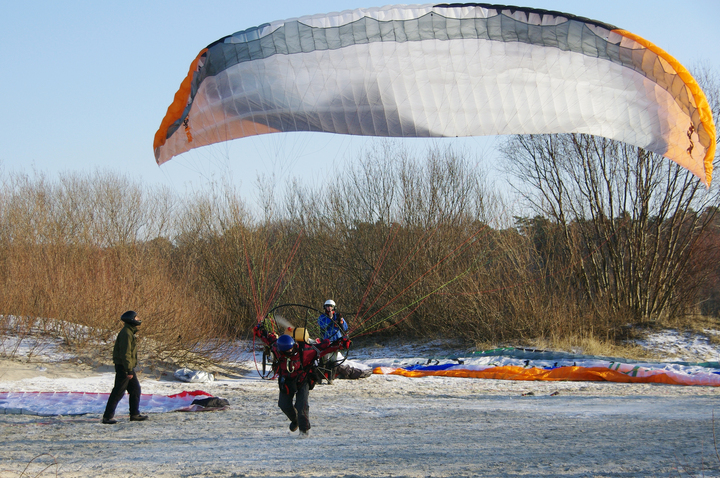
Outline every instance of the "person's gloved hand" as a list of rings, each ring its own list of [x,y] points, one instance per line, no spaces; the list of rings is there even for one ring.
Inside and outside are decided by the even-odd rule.
[[[261,325],[262,324],[256,324],[253,329],[253,334],[257,337],[262,337],[263,333],[263,329]]]
[[[344,337],[340,339],[340,343],[342,347],[346,349],[346,350],[350,348],[351,342],[348,338]]]
[[[270,342],[276,341],[278,338],[278,336],[274,333],[269,333],[267,337]]]
[[[331,341],[328,339],[323,339],[320,343],[320,347],[322,348],[326,348],[330,346],[331,345]]]

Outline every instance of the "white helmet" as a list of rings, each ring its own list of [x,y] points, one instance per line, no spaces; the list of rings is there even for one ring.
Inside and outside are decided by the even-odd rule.
[[[333,307],[334,309],[336,305],[336,304],[333,300],[329,299],[324,304],[324,306],[328,306],[328,305]]]

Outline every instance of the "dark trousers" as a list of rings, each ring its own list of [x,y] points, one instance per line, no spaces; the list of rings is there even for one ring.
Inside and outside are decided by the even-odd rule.
[[[132,380],[127,377],[128,373],[122,365],[115,364],[116,373],[114,385],[109,397],[103,417],[107,419],[113,419],[117,405],[123,397],[126,390],[129,394],[129,410],[131,416],[139,415],[139,407],[141,392],[141,387],[137,375],[133,372]]]
[[[285,387],[286,383],[280,382],[280,391],[278,405],[287,417],[293,422],[298,423],[300,431],[308,431],[311,427],[309,417],[309,384],[307,380],[299,384],[295,382],[287,383],[288,387]],[[293,407],[293,398],[295,398],[295,403]]]

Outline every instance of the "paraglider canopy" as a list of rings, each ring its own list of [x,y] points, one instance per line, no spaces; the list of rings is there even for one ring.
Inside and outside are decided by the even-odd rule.
[[[444,137],[519,134],[585,133],[625,142],[671,159],[710,185],[715,147],[715,128],[707,99],[690,73],[668,53],[641,37],[606,24],[565,13],[526,8],[477,4],[424,4],[362,9],[272,22],[224,37],[202,50],[194,60],[155,136],[154,149],[158,165],[190,149],[237,138],[276,132],[309,131],[388,137]]]

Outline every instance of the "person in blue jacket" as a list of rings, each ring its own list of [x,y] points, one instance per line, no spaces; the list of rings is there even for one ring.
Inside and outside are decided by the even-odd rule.
[[[319,317],[317,322],[322,334],[322,338],[334,342],[340,340],[348,329],[347,323],[341,315],[335,310],[336,304],[333,300],[329,299],[324,303],[324,312]],[[320,368],[326,376],[330,384],[336,375],[338,353],[335,352],[324,356],[320,360]]]

